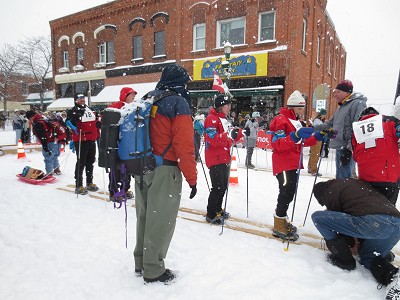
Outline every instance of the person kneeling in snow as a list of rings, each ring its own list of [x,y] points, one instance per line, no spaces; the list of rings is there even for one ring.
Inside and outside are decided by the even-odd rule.
[[[334,179],[316,184],[313,190],[315,197],[322,206],[326,206],[327,210],[314,212],[311,216],[314,224],[325,240],[327,246],[331,253],[327,256],[330,263],[344,270],[354,270],[357,266],[351,250],[355,245],[354,238],[361,239],[358,250],[358,259],[361,265],[369,269],[377,281],[381,284],[387,286],[387,299],[392,299],[396,296],[400,298],[400,285],[398,284],[399,270],[390,263],[390,252],[400,239],[400,213],[390,201],[366,182],[354,179]]]

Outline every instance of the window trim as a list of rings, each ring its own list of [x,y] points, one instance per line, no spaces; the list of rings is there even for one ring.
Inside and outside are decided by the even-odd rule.
[[[206,41],[206,23],[201,23],[193,25],[193,46],[192,50],[193,52],[200,51],[205,51]],[[204,26],[204,36],[201,38],[204,39],[204,48],[202,49],[196,49],[196,42],[200,39],[196,34],[196,29],[200,27],[203,26]]]
[[[302,36],[302,45],[301,50],[305,53],[307,53],[306,49],[307,39],[307,24],[308,26],[306,18],[303,18]]]
[[[317,65],[320,65],[320,59],[321,39],[320,35],[318,35],[317,38],[317,42],[316,57],[316,61]]]
[[[223,44],[221,47],[222,40],[221,42],[221,26],[223,23],[227,23],[238,20],[244,20],[244,24],[243,28],[244,32],[243,39],[244,39],[242,44],[235,44],[231,41],[229,41],[233,46],[237,46],[246,45],[246,18],[245,16],[243,17],[233,18],[229,19],[219,20],[217,22],[216,31],[217,29],[216,38],[216,48],[219,49],[223,48]]]
[[[115,47],[114,41],[105,41],[98,44],[98,59],[99,59],[98,63],[103,64],[114,64],[115,62]],[[112,42],[113,46],[113,57],[114,55],[112,62],[109,53],[109,48]]]
[[[265,43],[277,41],[276,40],[275,36],[276,32],[276,12],[272,10],[273,11],[263,12],[259,14],[258,25],[258,43]],[[262,36],[261,32],[262,28],[261,27],[262,22],[262,17],[265,15],[270,15],[268,14],[273,14],[274,18],[273,31],[273,39],[261,40],[261,36]]]

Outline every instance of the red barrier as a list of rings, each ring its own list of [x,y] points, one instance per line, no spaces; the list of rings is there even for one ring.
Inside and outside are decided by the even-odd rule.
[[[271,143],[272,139],[272,134],[267,134],[264,130],[260,130],[257,134],[257,143],[256,147],[262,149],[272,149]]]

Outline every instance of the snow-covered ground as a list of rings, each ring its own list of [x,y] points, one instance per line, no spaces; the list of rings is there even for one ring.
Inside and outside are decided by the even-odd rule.
[[[327,252],[304,245],[292,245],[285,251],[286,243],[225,228],[221,236],[221,227],[190,221],[178,216],[176,229],[166,260],[166,267],[178,272],[178,279],[169,286],[159,284],[143,285],[143,279],[134,276],[133,252],[135,244],[135,209],[128,206],[128,249],[125,248],[125,214],[123,209],[115,210],[112,203],[85,196],[80,196],[58,189],[74,183],[73,174],[76,156],[67,150],[59,157],[63,173],[54,183],[40,186],[21,182],[15,176],[26,165],[44,170],[44,163],[40,152],[27,153],[27,159],[17,159],[17,154],[0,156],[1,169],[0,178],[1,195],[0,202],[0,299],[31,300],[78,299],[112,299],[116,300],[133,299],[305,299],[382,299],[385,293],[384,289],[378,291],[376,283],[369,271],[358,265],[356,270],[351,272],[341,270],[328,264],[325,259]],[[271,172],[271,151],[256,150],[253,162],[260,170],[248,170],[249,182],[248,220],[272,225],[278,190],[278,184]],[[309,217],[313,211],[322,209],[313,198],[305,227],[302,227],[314,179],[302,170],[293,224],[299,227],[300,241],[307,239],[301,233],[318,234]],[[235,217],[247,219],[246,171],[244,167],[245,149],[239,149],[233,153],[237,156],[239,185],[229,187],[227,210]],[[189,199],[190,187],[184,182],[181,207],[204,210],[207,204],[208,190],[201,164],[198,164],[198,193],[194,199]],[[334,175],[333,151],[328,159],[324,158],[319,171],[325,176],[319,180],[326,180]],[[105,190],[108,182],[106,173],[95,165],[95,183]],[[304,157],[307,164],[308,150],[304,150]],[[0,146],[3,131],[0,131]],[[290,216],[292,212],[292,205],[289,209]]]

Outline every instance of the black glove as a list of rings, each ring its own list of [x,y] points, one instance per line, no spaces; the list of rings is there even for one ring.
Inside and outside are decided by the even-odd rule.
[[[191,190],[190,196],[189,197],[190,199],[194,198],[197,192],[197,188],[195,183],[194,185],[190,186]]]
[[[332,128],[328,128],[330,129],[325,130],[324,129],[321,133],[325,135],[328,139],[334,139],[336,136],[338,132],[338,131]]]
[[[236,140],[238,136],[239,132],[239,129],[237,128],[235,128],[230,131],[230,136],[232,140]]]
[[[246,136],[249,136],[250,134],[250,127],[249,129],[248,127],[243,130],[243,131]]]
[[[352,156],[352,151],[348,150],[350,149],[345,148],[344,150],[343,148],[340,158],[341,163],[343,166],[347,166],[349,163]]]

